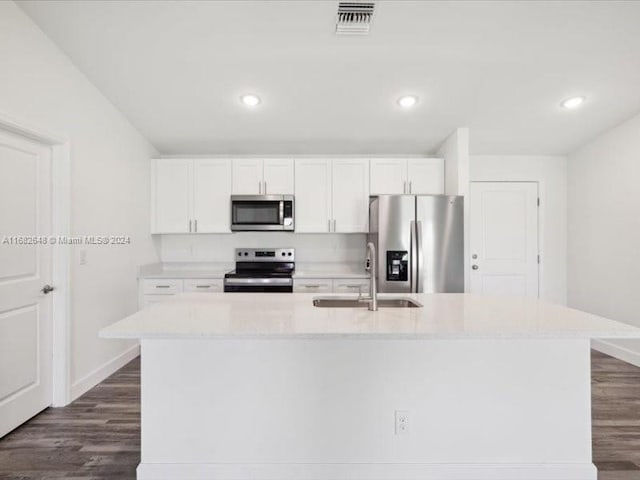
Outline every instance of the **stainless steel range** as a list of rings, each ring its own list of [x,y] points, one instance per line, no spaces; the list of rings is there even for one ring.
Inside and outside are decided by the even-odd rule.
[[[295,270],[295,250],[291,248],[269,249],[235,249],[236,269],[226,274],[224,280],[224,292],[293,292],[293,280],[292,276]]]

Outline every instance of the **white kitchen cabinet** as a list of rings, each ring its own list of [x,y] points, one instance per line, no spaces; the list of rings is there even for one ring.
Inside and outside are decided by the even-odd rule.
[[[305,158],[296,160],[295,173],[295,231],[301,233],[318,233],[331,231],[331,209],[332,205],[331,192],[331,160],[322,158]]]
[[[193,202],[192,214],[193,222],[192,231],[199,233],[230,233],[231,161],[227,159],[194,159],[193,164],[193,180],[192,184]]]
[[[333,279],[333,293],[359,293],[364,296],[368,295],[370,286],[370,280],[366,278],[341,278],[339,279]]]
[[[234,158],[232,161],[232,193],[239,195],[255,195],[262,194],[263,170],[263,163],[262,159],[256,158]]]
[[[185,279],[184,282],[183,291],[186,292],[211,293],[212,292],[223,292],[223,279]]]
[[[371,160],[370,186],[372,195],[393,194],[444,194],[444,160],[440,158],[378,158]]]
[[[191,161],[183,159],[153,159],[151,165],[151,206],[152,210],[151,233],[188,233],[190,229],[191,190],[190,186],[191,176]]]
[[[415,194],[444,194],[444,160],[440,158],[414,158],[407,160],[407,165],[408,193]]]
[[[408,180],[407,179],[407,160],[402,158],[373,158],[370,164],[370,187],[371,195],[396,194],[402,194],[407,193]]]
[[[323,278],[319,279],[313,278],[308,278],[300,279],[294,278],[293,289],[294,293],[331,293],[333,290],[333,286],[332,279]]]
[[[369,207],[369,160],[365,159],[351,158],[353,159],[334,159],[332,163],[332,231],[339,233],[368,233]]]
[[[153,159],[151,165],[151,233],[230,233],[230,210],[231,164],[229,159]]]
[[[232,161],[233,178],[232,185],[232,194],[245,195],[274,194],[293,194],[294,190],[293,182],[294,176],[294,166],[293,159],[289,158],[237,158]]]
[[[263,193],[268,194],[283,194],[294,195],[294,163],[292,158],[269,158],[263,160]]]
[[[169,295],[183,292],[183,279],[146,279],[142,281],[142,294]]]

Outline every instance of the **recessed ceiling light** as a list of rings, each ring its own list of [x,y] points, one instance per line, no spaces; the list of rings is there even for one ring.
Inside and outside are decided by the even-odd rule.
[[[254,107],[261,103],[261,98],[254,94],[245,94],[240,97],[242,103],[247,106],[252,107]]]
[[[576,97],[572,97],[565,100],[561,103],[561,106],[567,109],[573,109],[578,107],[585,101],[585,97],[583,96],[578,96]]]
[[[408,96],[403,96],[398,99],[397,102],[400,106],[407,109],[412,107],[416,105],[418,101],[418,97],[411,95],[406,95]]]

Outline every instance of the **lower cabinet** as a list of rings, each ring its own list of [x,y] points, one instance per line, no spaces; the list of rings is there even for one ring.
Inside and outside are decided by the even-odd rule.
[[[167,300],[177,293],[186,292],[200,292],[204,293],[211,292],[223,292],[223,279],[141,279],[139,285],[139,308],[141,309],[149,305]]]
[[[370,280],[366,278],[336,278],[332,279],[322,278],[312,278],[294,279],[294,293],[357,293],[361,292],[364,295],[368,294]]]

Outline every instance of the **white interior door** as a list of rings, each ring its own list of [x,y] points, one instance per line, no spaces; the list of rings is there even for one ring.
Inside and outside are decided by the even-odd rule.
[[[471,257],[470,286],[471,293],[505,295],[523,295],[537,297],[539,292],[538,281],[538,184],[534,182],[472,182],[470,194],[470,253]]]
[[[270,158],[264,159],[263,174],[263,194],[285,194],[292,195],[294,192],[294,161],[290,158]]]
[[[199,233],[230,233],[230,223],[231,167],[231,159],[194,159],[193,164],[193,231]]]
[[[52,282],[52,247],[42,243],[51,233],[51,159],[50,148],[0,130],[0,438],[4,435],[52,403],[52,294],[46,295],[40,292],[44,285]]]

